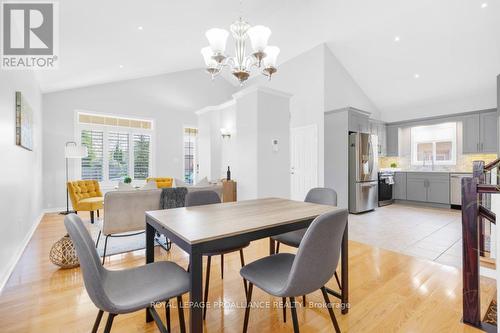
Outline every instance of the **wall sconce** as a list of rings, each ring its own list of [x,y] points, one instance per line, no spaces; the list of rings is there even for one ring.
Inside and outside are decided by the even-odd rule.
[[[220,131],[223,139],[229,139],[231,136],[230,130],[227,128],[221,128]]]

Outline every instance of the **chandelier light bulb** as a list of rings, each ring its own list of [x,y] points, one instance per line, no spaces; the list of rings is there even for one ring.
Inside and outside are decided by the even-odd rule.
[[[224,54],[226,48],[226,44],[229,33],[229,32],[223,29],[217,28],[214,28],[207,30],[205,34],[207,39],[208,39],[210,46],[214,54]]]
[[[208,46],[201,49],[201,53],[205,62],[206,67],[208,68],[212,68],[217,66],[217,63],[215,59],[213,59],[213,52],[211,47],[209,46]]]

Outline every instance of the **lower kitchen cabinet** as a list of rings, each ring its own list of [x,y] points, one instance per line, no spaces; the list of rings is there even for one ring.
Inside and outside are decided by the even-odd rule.
[[[404,172],[396,172],[394,176],[394,193],[393,195],[395,200],[407,200],[407,174]]]
[[[450,204],[450,186],[449,173],[431,172],[408,172],[406,175],[406,200],[412,201],[445,204]],[[395,199],[400,199],[396,197],[398,193],[398,187],[396,187],[395,194]]]
[[[427,200],[427,181],[425,175],[418,174],[412,173],[407,173],[407,200],[413,201],[426,202]]]

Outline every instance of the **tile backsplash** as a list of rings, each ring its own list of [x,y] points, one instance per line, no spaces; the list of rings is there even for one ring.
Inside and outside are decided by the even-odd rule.
[[[434,171],[443,171],[464,172],[468,172],[472,171],[472,165],[473,161],[481,160],[487,163],[493,161],[497,158],[497,154],[459,154],[457,157],[457,164],[452,166],[442,166],[438,165],[434,166]],[[412,166],[409,157],[379,157],[379,168],[390,168],[392,163],[396,163],[397,167],[403,170],[426,170],[430,167]]]

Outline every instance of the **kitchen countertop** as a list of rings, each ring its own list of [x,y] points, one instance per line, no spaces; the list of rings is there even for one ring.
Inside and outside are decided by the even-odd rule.
[[[408,173],[440,173],[459,174],[472,174],[472,171],[451,171],[429,170],[395,170],[395,172]]]

